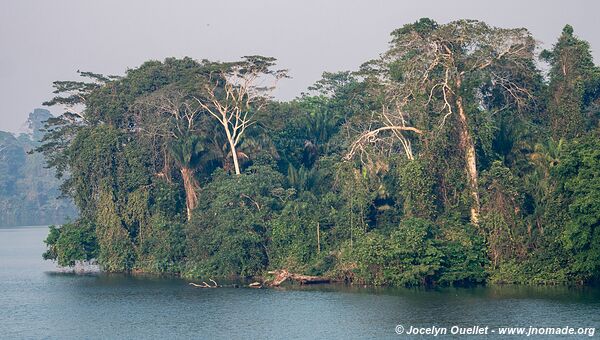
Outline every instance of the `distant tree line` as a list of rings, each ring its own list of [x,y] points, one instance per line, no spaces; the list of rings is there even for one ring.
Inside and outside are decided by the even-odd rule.
[[[59,182],[55,177],[53,171],[45,167],[45,161],[43,155],[30,152],[40,145],[40,140],[43,136],[44,121],[52,116],[48,110],[40,109],[35,109],[30,115],[26,123],[27,133],[14,134],[9,132],[0,131],[0,227],[15,226],[27,226],[57,224],[73,219],[77,216],[76,208],[68,198],[59,197]]]
[[[600,71],[593,61],[588,43],[576,37],[571,26],[566,26],[552,49],[537,53],[535,40],[527,30],[496,28],[479,21],[462,20],[441,24],[426,18],[393,31],[389,49],[354,72],[324,73],[322,78],[298,98],[288,102],[274,101],[270,93],[287,71],[277,69],[274,57],[249,56],[233,62],[197,61],[189,58],[148,61],[120,77],[81,72],[86,81],[55,81],[56,97],[45,104],[70,107],[62,116],[48,120],[46,136],[38,150],[63,179],[62,192],[73,198],[81,216],[72,223],[51,227],[44,257],[65,265],[94,260],[106,271],[174,273],[187,277],[249,278],[279,268],[351,282],[381,285],[459,285],[489,282],[553,284],[597,281],[600,277]]]

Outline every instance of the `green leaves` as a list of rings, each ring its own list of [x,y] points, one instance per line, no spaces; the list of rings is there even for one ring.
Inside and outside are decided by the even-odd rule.
[[[270,222],[279,209],[280,199],[275,194],[282,184],[282,175],[275,171],[270,166],[252,166],[239,176],[231,176],[218,169],[213,175],[212,181],[200,191],[201,200],[187,229],[187,246],[186,253],[188,258],[186,276],[212,275],[222,277],[243,277],[256,275],[268,266],[267,243],[267,233]]]
[[[358,278],[368,283],[379,285],[412,286],[439,284],[443,285],[464,284],[483,282],[485,278],[484,266],[485,262],[485,247],[482,240],[474,235],[474,231],[471,227],[458,225],[454,222],[442,221],[444,229],[427,220],[419,218],[405,218],[389,236],[385,237],[378,232],[374,231],[368,233],[358,240],[353,256],[358,267],[356,271]]]
[[[590,119],[597,120],[597,117],[586,117],[586,112],[593,101],[599,97],[598,86],[600,79],[600,69],[594,65],[593,59],[589,45],[586,41],[579,39],[573,35],[573,29],[570,25],[566,25],[561,35],[552,50],[546,50],[541,53],[540,57],[550,64],[548,96],[548,104],[547,123],[555,139],[577,137],[588,131],[590,126],[596,125]]]
[[[74,109],[48,122],[48,133],[39,149],[66,179],[62,187],[81,209],[81,220],[50,231],[46,257],[71,266],[75,261],[96,259],[105,270],[175,272],[190,276],[249,277],[271,268],[331,275],[359,282],[387,285],[477,284],[491,278],[499,282],[557,282],[598,279],[600,270],[600,160],[598,136],[583,137],[596,122],[600,78],[586,42],[577,39],[568,25],[554,48],[541,55],[551,64],[549,83],[545,85],[534,56],[535,42],[527,30],[498,28],[473,20],[458,20],[443,25],[427,18],[393,31],[390,47],[379,59],[365,63],[359,72],[328,72],[304,95],[290,102],[274,102],[270,96],[273,86],[262,81],[286,78],[286,71],[275,69],[276,58],[252,55],[233,62],[196,61],[190,58],[149,61],[117,78],[81,71],[88,80],[55,82],[56,97],[47,103],[84,106],[80,113]],[[24,155],[6,149],[16,165]],[[555,142],[545,137],[549,134],[566,138]],[[6,190],[12,181],[2,180],[0,190]],[[7,179],[12,168],[4,166]]]
[[[434,30],[438,28],[438,23],[431,19],[427,18],[421,18],[414,23],[405,25],[401,28],[395,30],[391,33],[392,37],[397,38],[403,35],[408,34],[415,32],[421,35],[425,35],[430,33]]]
[[[171,142],[169,149],[171,155],[178,165],[178,166],[193,169],[197,167],[201,161],[201,158],[205,150],[205,146],[198,135],[186,134],[181,136],[177,139]]]
[[[404,160],[399,162],[394,168],[395,172],[394,174],[397,179],[396,186],[398,193],[397,200],[402,203],[404,215],[408,217],[415,217],[430,218],[434,216],[436,211],[435,203],[434,184],[434,180],[427,172],[427,164],[423,161],[419,160],[413,161],[408,161]]]
[[[573,275],[583,279],[600,278],[600,144],[600,140],[597,135],[591,135],[567,144],[558,165],[553,172],[553,176],[559,185],[557,194],[563,196],[567,203],[568,219],[565,226],[559,226],[562,230],[561,240],[564,247],[573,257]]]
[[[91,261],[97,259],[98,255],[98,245],[94,225],[88,221],[81,220],[74,223],[68,223],[59,227],[55,226],[50,226],[50,231],[45,241],[48,249],[43,255],[44,260],[55,260],[61,266],[73,266],[78,262]]]
[[[97,205],[98,212],[96,218],[96,232],[99,248],[98,261],[102,268],[109,272],[120,272],[129,271],[134,268],[135,262],[135,257],[134,246],[130,235],[123,222],[113,195],[107,188],[102,188],[99,194],[98,207]]]

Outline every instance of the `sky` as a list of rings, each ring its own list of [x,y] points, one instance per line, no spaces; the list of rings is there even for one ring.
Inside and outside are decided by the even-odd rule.
[[[121,75],[128,69],[137,67],[146,60],[162,60],[169,56],[229,61],[248,55],[257,54],[276,57],[280,68],[288,69],[292,78],[281,82],[275,94],[276,98],[283,100],[293,99],[317,80],[324,71],[355,70],[362,63],[377,56],[387,49],[390,31],[423,17],[429,17],[443,24],[458,19],[477,19],[499,27],[527,27],[543,48],[550,48],[566,23],[573,25],[577,36],[590,42],[596,60],[600,60],[600,35],[597,28],[600,2],[592,0],[549,1],[535,0],[455,0],[365,1],[343,0],[304,0],[300,1],[264,0],[187,1],[183,0],[104,0],[100,1],[74,0],[1,0],[0,5],[0,130],[18,132],[31,111],[52,97],[52,82],[56,80],[77,80],[77,70],[108,74]],[[61,108],[49,108],[55,114],[63,113]]]

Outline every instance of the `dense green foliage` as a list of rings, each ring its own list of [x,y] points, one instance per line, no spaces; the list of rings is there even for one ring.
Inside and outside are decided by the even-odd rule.
[[[394,31],[389,50],[378,59],[366,62],[357,72],[328,73],[299,98],[288,102],[275,102],[257,79],[285,77],[285,72],[272,70],[276,60],[255,55],[230,64],[169,58],[164,61],[149,61],[119,77],[82,73],[88,82],[55,82],[57,96],[48,103],[85,107],[81,113],[71,110],[48,123],[49,131],[39,149],[60,175],[69,173],[61,188],[79,206],[80,219],[51,229],[44,257],[68,266],[80,261],[97,261],[105,271],[169,272],[191,277],[243,278],[262,275],[267,270],[284,268],[294,272],[327,276],[341,281],[382,285],[464,285],[488,282],[543,283],[591,282],[600,278],[600,147],[598,117],[600,73],[592,60],[588,44],[576,37],[568,25],[552,50],[541,53],[551,69],[546,78],[539,69],[534,40],[525,29],[500,29],[475,21],[463,20],[445,24],[423,19]]]

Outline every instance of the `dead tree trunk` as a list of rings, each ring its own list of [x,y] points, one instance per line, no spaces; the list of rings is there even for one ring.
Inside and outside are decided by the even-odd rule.
[[[303,285],[308,284],[330,283],[331,279],[325,277],[313,276],[291,273],[284,269],[271,272],[268,273],[272,274],[276,274],[275,278],[269,282],[266,282],[266,284],[273,287],[277,287],[287,280],[295,281]]]

